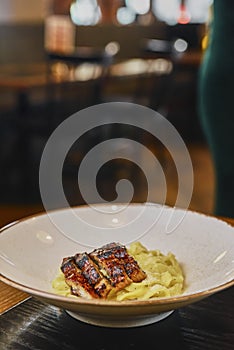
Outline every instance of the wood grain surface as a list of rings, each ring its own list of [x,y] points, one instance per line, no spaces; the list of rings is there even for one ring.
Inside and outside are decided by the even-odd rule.
[[[108,328],[93,326],[77,321],[68,315],[65,311],[53,306],[44,304],[32,298],[3,314],[0,319],[0,327],[1,331],[0,342],[0,349],[15,350],[49,350],[53,349],[60,350],[77,350],[81,349],[90,350],[138,350],[142,349],[189,350],[233,350],[234,338],[234,287],[227,290],[223,291],[194,304],[175,311],[168,317],[162,321],[147,326],[135,328]]]

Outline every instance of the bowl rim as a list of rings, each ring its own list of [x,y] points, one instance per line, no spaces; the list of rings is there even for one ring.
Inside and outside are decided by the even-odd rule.
[[[70,303],[78,305],[96,306],[127,307],[144,306],[169,305],[177,303],[185,303],[186,301],[199,299],[204,298],[218,292],[234,286],[234,279],[218,286],[205,290],[196,293],[184,294],[179,295],[171,297],[165,297],[143,300],[127,300],[121,301],[98,299],[86,299],[81,297],[77,297],[77,299],[65,296],[63,296],[50,292],[42,291],[38,289],[29,287],[20,283],[14,281],[4,275],[0,274],[0,281],[12,287],[20,290],[32,296],[49,300],[58,301],[65,303]]]
[[[39,289],[26,286],[7,277],[0,273],[0,281],[12,287],[27,293],[30,295],[37,297],[65,303],[69,303],[80,305],[95,306],[128,307],[156,305],[169,305],[177,303],[185,303],[186,301],[204,298],[218,292],[234,286],[234,279],[231,280],[224,283],[208,289],[186,294],[186,291],[182,294],[170,297],[163,297],[144,300],[125,300],[121,301],[101,299],[86,299],[82,297],[72,298],[68,296],[64,296],[48,291],[43,291]],[[221,218],[208,214],[201,213],[197,211],[193,210],[174,207],[164,204],[162,205],[157,203],[146,202],[142,203],[128,203],[128,205],[135,206],[149,205],[150,206],[162,206],[166,208],[185,211],[196,214],[203,217],[207,217],[222,223],[234,229],[234,226]],[[31,219],[39,217],[46,216],[48,211],[41,211],[39,212],[19,219],[9,223],[0,228],[0,235],[9,228]],[[60,211],[83,208],[89,208],[88,204],[83,204],[81,205],[73,206],[71,207],[54,209],[49,211],[50,214],[57,213]],[[96,206],[111,205],[107,203],[92,203]],[[115,205],[122,205],[125,203],[115,203]]]
[[[221,216],[213,216],[215,215],[199,212],[198,210],[190,209],[186,208],[186,209],[178,207],[167,205],[169,204],[162,204],[154,202],[134,202],[132,203],[127,203],[128,206],[134,207],[139,206],[162,207],[168,210],[175,210],[179,211],[188,212],[199,216],[205,218],[205,217],[211,219],[215,221],[221,222],[225,225],[234,229],[234,225],[227,221]],[[91,205],[85,204],[78,205],[53,209],[50,210],[46,209],[33,214],[27,215],[21,218],[8,223],[0,228],[0,235],[4,231],[12,226],[19,224],[22,222],[27,221],[34,218],[45,216],[64,211],[68,210],[72,210],[89,208]],[[90,204],[96,207],[99,206],[110,206],[113,204],[103,203],[92,203]],[[126,205],[126,203],[119,202],[114,204],[115,206],[122,205]]]

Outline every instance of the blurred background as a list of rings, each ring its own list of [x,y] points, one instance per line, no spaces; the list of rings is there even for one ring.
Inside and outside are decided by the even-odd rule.
[[[47,140],[55,128],[64,120],[75,112],[98,103],[117,101],[138,103],[158,111],[172,123],[181,135],[189,150],[194,168],[194,189],[190,208],[205,213],[212,213],[213,205],[214,181],[212,160],[199,123],[197,103],[197,80],[202,57],[207,44],[207,30],[212,4],[210,0],[32,0],[0,0],[0,193],[1,223],[5,223],[14,217],[13,212],[18,212],[15,216],[26,215],[42,209],[38,181],[38,171],[42,152]],[[129,137],[142,143],[157,156],[163,168],[167,181],[167,204],[171,205],[175,203],[178,186],[176,169],[172,159],[162,145],[149,134],[129,127],[115,128],[101,127],[89,132],[75,143],[68,154],[64,165],[63,180],[64,190],[71,205],[78,205],[84,202],[77,186],[77,169],[85,154],[97,143],[108,138]],[[97,184],[100,194],[107,200],[115,199],[115,182],[122,178],[130,179],[135,188],[133,201],[142,202],[146,199],[147,186],[143,171],[129,161],[119,160],[104,165],[98,173]]]

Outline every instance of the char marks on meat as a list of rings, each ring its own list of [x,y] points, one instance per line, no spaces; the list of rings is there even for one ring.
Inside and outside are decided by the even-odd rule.
[[[98,268],[98,267],[95,263],[90,257],[87,253],[81,253],[75,255],[75,262],[82,272],[83,275],[87,281],[89,285],[91,285],[94,289],[98,297],[102,297],[105,298],[112,288],[111,284],[110,283],[103,275]]]
[[[141,269],[135,259],[129,255],[125,246],[117,243],[111,243],[94,250],[90,253],[79,253],[72,257],[64,258],[61,267],[61,269],[64,274],[66,282],[70,287],[72,294],[88,298],[106,298],[109,293],[113,288],[116,291],[121,290],[133,282],[141,282],[146,276],[145,272]]]
[[[142,271],[137,262],[133,257],[129,255],[125,246],[120,244],[115,243],[111,243],[99,248],[94,250],[90,255],[98,265],[100,268],[105,270],[108,276],[111,281],[113,286],[117,287],[117,289],[121,289],[132,282],[139,282],[143,280],[147,275]]]
[[[71,293],[75,295],[80,296],[87,298],[95,298],[96,294],[93,287],[89,284],[87,280],[82,273],[82,272],[77,266],[75,262],[74,257],[70,257],[68,258],[64,258],[62,264],[61,269],[64,274],[66,282],[71,289]]]
[[[98,266],[101,271],[105,271],[107,277],[110,281],[112,286],[118,290],[122,289],[131,283],[132,281],[128,276],[125,270],[122,259],[121,255],[123,252],[119,245],[115,244],[116,243],[112,243],[97,249],[90,253],[90,257],[96,262]]]

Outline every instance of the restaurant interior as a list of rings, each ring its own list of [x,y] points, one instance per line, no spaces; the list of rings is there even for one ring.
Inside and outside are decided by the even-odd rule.
[[[39,169],[41,156],[47,141],[54,130],[71,115],[85,108],[98,104],[112,102],[128,102],[148,107],[162,114],[176,129],[184,141],[190,153],[194,172],[194,187],[190,205],[191,209],[212,215],[214,192],[214,179],[212,159],[200,124],[197,99],[197,83],[200,65],[207,42],[207,28],[212,0],[176,0],[172,1],[158,0],[133,1],[121,0],[52,0],[29,1],[10,0],[0,2],[0,84],[1,96],[0,103],[1,143],[0,152],[1,170],[0,175],[1,193],[0,197],[1,226],[11,221],[43,210],[39,188]],[[63,184],[65,193],[71,205],[79,205],[85,203],[77,185],[77,170],[85,154],[99,142],[116,137],[129,137],[142,142],[142,132],[127,127],[110,129],[105,125],[83,135],[74,145],[67,156],[63,171]],[[110,201],[115,198],[115,184],[119,179],[128,178],[134,186],[133,202],[145,202],[147,189],[143,170],[124,159],[103,164],[97,176],[97,188],[104,199]],[[163,146],[148,133],[144,135],[144,143],[160,161],[167,180],[167,193],[166,204],[174,205],[178,189],[178,184],[175,165]],[[157,196],[151,200],[157,202]]]
[[[234,223],[232,199],[234,171],[232,159],[234,123],[231,119],[233,93],[227,81],[232,79],[230,65],[220,73],[220,61],[216,62],[216,74],[205,86],[211,89],[212,123],[219,129],[216,135],[222,146],[217,152],[221,159],[222,190],[225,195],[224,211],[216,212],[218,180],[216,160],[202,122],[199,98],[204,96],[198,88],[206,50],[210,48],[211,19],[216,10],[225,9],[216,25],[228,35],[221,35],[230,51],[225,57],[223,41],[221,53],[233,66],[234,49],[230,46],[234,8],[230,0],[0,0],[0,292],[0,349],[27,350],[59,349],[66,350],[79,349],[122,350],[155,348],[189,350],[232,350],[234,342],[233,265],[234,248],[233,239]],[[129,198],[129,188],[133,191],[130,200],[117,201],[119,193]],[[70,209],[49,211],[63,207],[64,201]],[[219,94],[216,78],[220,83],[222,99]],[[218,104],[213,103],[213,95],[217,96]],[[132,242],[136,257],[130,252]],[[216,116],[213,121],[213,112],[217,105]]]

